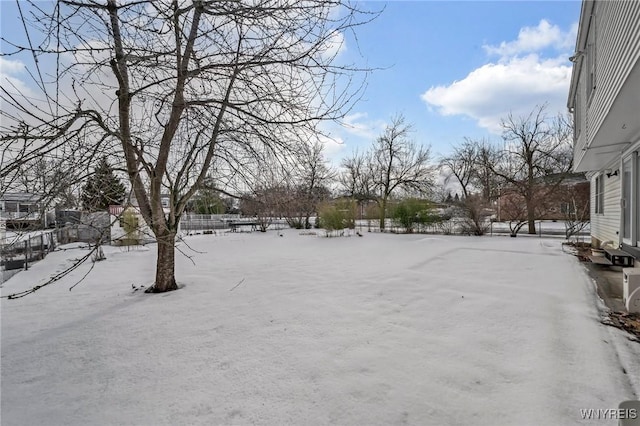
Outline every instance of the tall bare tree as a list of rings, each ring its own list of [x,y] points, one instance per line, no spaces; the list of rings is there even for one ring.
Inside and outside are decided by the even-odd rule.
[[[366,201],[372,201],[377,200],[377,195],[374,187],[372,171],[370,167],[371,161],[369,152],[362,153],[356,150],[351,157],[344,158],[341,163],[341,172],[338,178],[340,184],[346,196],[354,199],[359,203]]]
[[[461,188],[464,198],[468,197],[472,193],[479,192],[482,196],[483,202],[487,204],[494,200],[500,179],[493,171],[500,161],[500,152],[487,140],[466,138],[461,144],[454,146],[452,151],[449,155],[442,157],[439,164],[441,169],[446,175],[445,184],[454,179]]]
[[[487,139],[472,140],[472,143],[476,146],[477,153],[473,179],[474,185],[480,192],[485,203],[490,203],[499,197],[499,188],[503,185],[503,180],[493,172],[493,168],[501,162],[501,153],[499,149]]]
[[[590,185],[588,181],[575,184],[563,185],[560,189],[557,199],[561,201],[561,210],[565,223],[565,235],[567,239],[580,233],[587,228],[590,223]]]
[[[187,204],[213,166],[219,175],[242,176],[245,162],[258,159],[265,151],[276,157],[292,156],[309,137],[317,134],[319,122],[342,117],[364,87],[354,77],[355,67],[340,65],[334,60],[340,49],[342,34],[372,18],[344,0],[179,1],[175,0],[59,0],[50,11],[41,4],[23,3],[25,26],[31,30],[29,43],[12,42],[16,53],[27,51],[39,59],[31,68],[41,95],[39,100],[15,87],[1,86],[3,104],[2,142],[13,145],[12,162],[0,172],[2,179],[22,162],[66,150],[80,163],[107,152],[120,160],[115,166],[125,168],[141,213],[158,241],[155,280],[150,291],[161,292],[176,289],[174,244],[180,218]],[[160,199],[162,194],[169,194],[169,206],[165,210]],[[52,68],[40,72],[48,54]],[[51,82],[41,76],[52,75]]]
[[[393,118],[391,122],[376,140],[368,152],[361,154],[355,153],[353,157],[342,161],[343,173],[341,181],[346,190],[360,200],[373,199],[378,203],[380,214],[380,230],[385,229],[385,224],[387,204],[392,194],[402,191],[410,195],[425,194],[434,187],[434,168],[430,163],[431,157],[429,148],[415,143],[409,137],[412,129],[403,116],[399,115]]]
[[[445,184],[454,179],[461,188],[466,199],[470,194],[476,173],[476,167],[478,159],[478,144],[465,137],[465,141],[458,145],[454,146],[450,154],[441,158],[439,165],[445,174]]]
[[[572,162],[571,137],[571,127],[566,118],[560,115],[551,118],[546,112],[547,105],[543,104],[534,108],[528,115],[515,117],[510,113],[501,123],[505,145],[501,162],[491,167],[493,172],[509,186],[511,190],[519,194],[524,201],[526,209],[526,218],[528,225],[528,233],[535,234],[536,205],[541,201],[547,199],[559,189],[566,174],[570,171]]]
[[[318,212],[318,206],[329,197],[330,193],[329,187],[335,175],[335,173],[327,163],[323,153],[324,145],[318,141],[313,141],[303,147],[297,159],[297,165],[293,182],[294,186],[291,192],[294,197],[290,204],[294,209],[297,216],[295,226],[307,229],[311,228],[310,217]]]

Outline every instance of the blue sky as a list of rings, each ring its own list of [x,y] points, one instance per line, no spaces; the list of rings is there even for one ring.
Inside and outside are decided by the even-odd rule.
[[[499,118],[509,113],[524,114],[540,103],[549,102],[549,112],[565,111],[571,68],[568,58],[573,52],[581,2],[577,1],[396,1],[364,3],[370,9],[386,7],[378,19],[358,30],[358,44],[347,35],[343,54],[345,61],[365,62],[371,66],[387,68],[373,73],[368,80],[368,87],[363,100],[354,108],[347,120],[355,125],[353,129],[334,129],[333,135],[342,145],[328,144],[328,153],[335,161],[351,153],[354,148],[367,146],[394,114],[402,113],[415,127],[414,139],[418,142],[431,145],[434,155],[449,153],[451,145],[468,137],[500,140]]]
[[[413,138],[419,143],[431,145],[434,157],[449,152],[452,144],[462,141],[466,137],[500,140],[499,118],[509,113],[524,114],[539,104],[549,102],[549,113],[565,112],[571,68],[568,58],[573,52],[581,1],[417,1],[363,2],[364,7],[371,10],[385,9],[373,23],[357,28],[358,42],[349,33],[345,35],[338,60],[379,69],[369,75],[367,90],[345,120],[349,125],[345,127],[327,126],[332,136],[339,144],[327,142],[326,154],[336,165],[356,148],[363,149],[370,144],[394,115],[401,113],[414,127]],[[0,0],[2,35],[25,31],[17,24],[15,1]],[[1,76],[17,73],[5,62],[1,62]]]

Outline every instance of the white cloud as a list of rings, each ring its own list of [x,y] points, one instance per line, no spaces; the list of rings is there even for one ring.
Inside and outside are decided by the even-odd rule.
[[[421,96],[423,100],[436,108],[443,115],[466,115],[476,120],[478,125],[494,133],[500,133],[500,119],[510,112],[518,115],[528,113],[535,105],[549,102],[549,112],[565,111],[566,93],[570,81],[571,67],[565,64],[565,59],[561,58],[541,60],[537,55],[533,54],[523,58],[513,58],[507,62],[496,64],[487,64],[473,71],[464,79],[445,86],[432,87]]]
[[[343,33],[338,31],[332,31],[327,38],[324,43],[322,47],[322,57],[327,60],[331,60],[337,57],[341,54],[347,50],[347,45],[345,37]]]
[[[337,137],[330,137],[322,135],[318,137],[320,142],[323,146],[323,154],[327,159],[332,160],[338,156],[344,150],[345,146],[344,142],[341,138]]]
[[[23,72],[25,69],[25,64],[18,60],[11,60],[1,57],[0,58],[0,72],[2,75],[9,74],[17,74]]]
[[[498,55],[504,58],[524,53],[538,52],[545,49],[550,48],[558,50],[570,49],[575,43],[577,31],[577,24],[574,24],[570,30],[566,32],[556,25],[553,25],[543,18],[536,27],[523,27],[520,31],[516,40],[507,42],[503,41],[497,46],[487,45],[483,45],[484,50],[489,54]]]
[[[27,98],[34,103],[39,103],[38,98],[42,97],[39,93],[33,90],[23,79],[28,76],[26,72],[25,64],[18,60],[11,60],[0,57],[0,84],[6,91],[17,99]],[[2,115],[3,126],[7,128],[11,125],[15,124],[13,119],[9,118],[19,115],[13,105],[9,104],[13,101],[2,99],[0,102],[2,106],[3,117]]]
[[[367,113],[357,112],[346,116],[343,120],[343,128],[349,133],[358,137],[371,140],[374,139],[384,130],[386,123],[381,120],[369,120]]]
[[[500,59],[496,62],[490,62],[472,71],[463,79],[450,84],[431,87],[421,97],[427,104],[428,108],[446,116],[463,115],[472,118],[479,126],[497,134],[501,133],[500,120],[510,113],[521,116],[528,113],[537,105],[549,103],[549,113],[566,112],[566,99],[572,68],[568,58],[575,40],[577,25],[573,25],[569,31],[565,32],[543,19],[537,27],[525,27],[521,29],[516,40],[502,43],[498,46],[483,46],[488,53],[499,55]],[[557,51],[552,58],[542,57],[542,50],[551,49]]]

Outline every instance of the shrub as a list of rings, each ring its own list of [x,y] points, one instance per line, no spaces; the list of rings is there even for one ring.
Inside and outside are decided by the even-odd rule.
[[[450,216],[441,215],[435,212],[430,202],[426,200],[422,200],[417,198],[407,198],[397,203],[391,214],[393,221],[404,228],[407,233],[413,232],[417,225],[424,226],[437,225],[450,218]]]
[[[400,226],[404,227],[407,233],[412,233],[416,225],[431,225],[441,220],[439,215],[432,212],[431,206],[428,201],[414,198],[408,198],[397,203],[392,212],[392,219]]]
[[[319,210],[319,223],[327,232],[327,236],[334,231],[340,231],[346,228],[351,229],[355,229],[356,204],[353,200],[347,199],[322,204]]]
[[[459,229],[462,234],[480,236],[485,234],[489,228],[489,223],[488,219],[492,213],[487,208],[487,204],[480,196],[472,195],[463,200],[460,206],[463,219]]]

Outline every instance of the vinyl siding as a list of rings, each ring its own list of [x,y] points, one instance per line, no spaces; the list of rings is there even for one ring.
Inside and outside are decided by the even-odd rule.
[[[606,117],[631,70],[640,56],[640,1],[597,1],[595,12],[596,20],[595,31],[596,65],[595,89],[592,95],[592,99],[588,100],[589,108],[586,117],[586,137],[589,142],[596,134]],[[585,75],[581,72],[581,82],[585,81]]]
[[[607,241],[613,241],[616,246],[619,242],[619,236],[617,233],[620,227],[620,216],[621,212],[620,201],[621,192],[620,187],[620,176],[604,177],[604,214],[595,214],[595,196],[596,186],[595,182],[596,178],[594,175],[591,179],[591,235],[602,242]]]
[[[575,107],[576,113],[574,117],[575,121],[574,126],[575,135],[574,146],[574,156],[576,159],[575,164],[579,163],[585,153],[582,149],[586,146],[587,136],[586,125],[587,105],[586,86],[585,82],[586,78],[586,67],[582,67],[578,79],[575,97]]]

